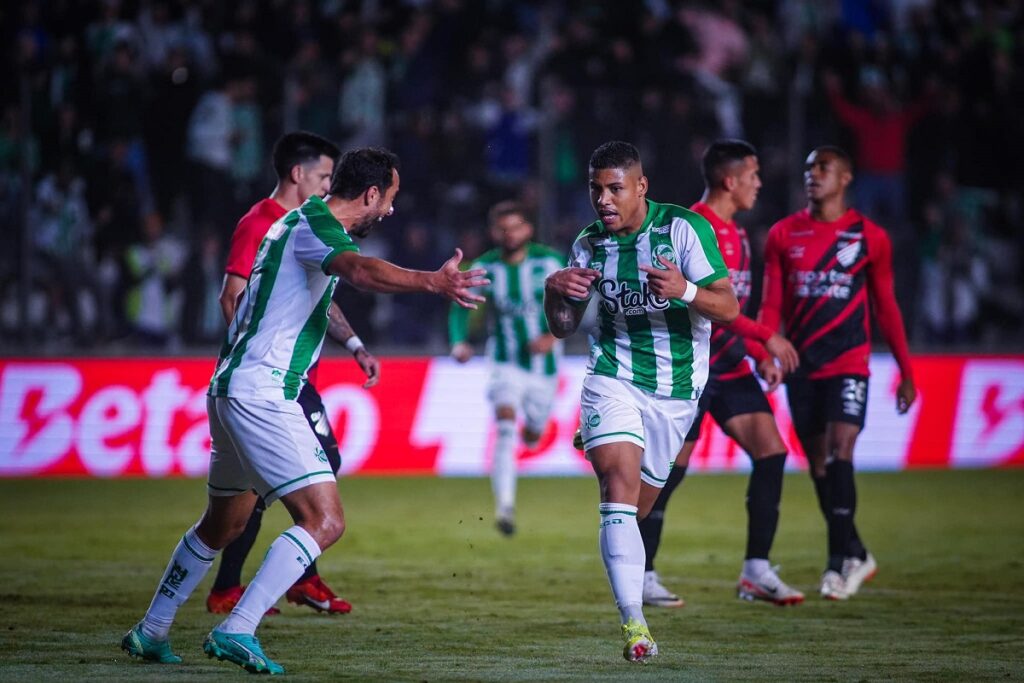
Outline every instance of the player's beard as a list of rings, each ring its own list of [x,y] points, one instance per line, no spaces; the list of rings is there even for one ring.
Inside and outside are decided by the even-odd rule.
[[[371,212],[364,218],[358,222],[353,224],[347,231],[352,235],[361,238],[367,237],[378,222],[382,221],[387,213],[376,211]]]

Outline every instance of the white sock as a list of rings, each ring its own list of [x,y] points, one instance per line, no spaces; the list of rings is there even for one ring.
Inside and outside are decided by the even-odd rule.
[[[497,423],[497,434],[492,461],[491,477],[493,494],[495,499],[496,516],[501,517],[510,516],[514,510],[516,493],[517,473],[515,456],[517,443],[515,420],[499,419]]]
[[[178,609],[188,598],[212,565],[219,552],[211,549],[198,538],[193,525],[184,535],[174,551],[149,607],[141,623],[141,630],[147,637],[156,640],[166,640]]]
[[[646,625],[642,610],[643,584],[645,569],[645,549],[636,518],[637,507],[619,503],[600,503],[599,508],[601,523],[599,535],[601,553],[615,600],[620,612],[622,623],[626,623],[632,618]]]
[[[216,630],[228,633],[241,633],[252,635],[266,612],[295,582],[321,553],[319,545],[306,530],[297,525],[284,531],[271,545],[263,562],[230,615]]]
[[[746,576],[753,579],[757,579],[765,572],[772,568],[768,559],[759,558],[745,559],[743,566],[742,573]]]

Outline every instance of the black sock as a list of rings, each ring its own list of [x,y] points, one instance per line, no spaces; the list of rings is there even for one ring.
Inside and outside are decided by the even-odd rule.
[[[828,536],[829,542],[829,570],[840,571],[850,543],[856,499],[854,479],[854,471],[852,462],[837,459],[827,465],[827,478],[830,484],[830,511]]]
[[[654,571],[654,559],[657,553],[661,538],[665,510],[667,503],[673,492],[683,480],[687,470],[686,466],[673,466],[666,482],[647,517],[638,523],[646,552],[646,562],[645,571]]]
[[[247,557],[257,538],[261,525],[265,505],[261,497],[257,502],[242,534],[224,549],[221,555],[221,560],[212,590],[218,591],[240,585],[242,568]]]
[[[748,535],[745,559],[768,559],[778,522],[786,453],[779,453],[753,462],[753,468],[749,481],[746,498],[746,507],[748,514]]]
[[[305,571],[301,577],[295,582],[297,583],[306,580],[318,574],[317,565],[315,560],[308,565]]]
[[[827,476],[819,478],[814,476],[813,471],[811,475],[818,501],[820,510],[827,524],[829,517],[829,482]]]

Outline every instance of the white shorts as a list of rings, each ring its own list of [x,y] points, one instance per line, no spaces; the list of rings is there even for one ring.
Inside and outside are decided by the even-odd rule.
[[[543,432],[547,424],[557,390],[557,377],[538,374],[508,363],[497,363],[493,366],[487,398],[496,406],[510,406],[522,412],[526,428],[537,433]]]
[[[296,401],[278,401],[221,397],[206,397],[212,445],[207,491],[213,496],[234,496],[254,488],[268,505],[282,496],[315,483],[337,481],[325,455],[300,406]]]
[[[624,380],[597,375],[588,375],[584,378],[581,400],[581,433],[586,451],[604,444],[626,441],[643,449],[641,468],[641,481],[658,488],[663,487],[697,412],[698,401],[661,397],[645,391]]]

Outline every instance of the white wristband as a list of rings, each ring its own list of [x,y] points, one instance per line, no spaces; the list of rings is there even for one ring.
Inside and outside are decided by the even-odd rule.
[[[346,348],[352,353],[354,354],[360,349],[364,348],[364,345],[360,338],[354,334],[346,340],[345,343]]]
[[[682,301],[688,304],[693,302],[698,292],[698,286],[692,282],[686,280],[686,285],[683,293],[681,297]]]

